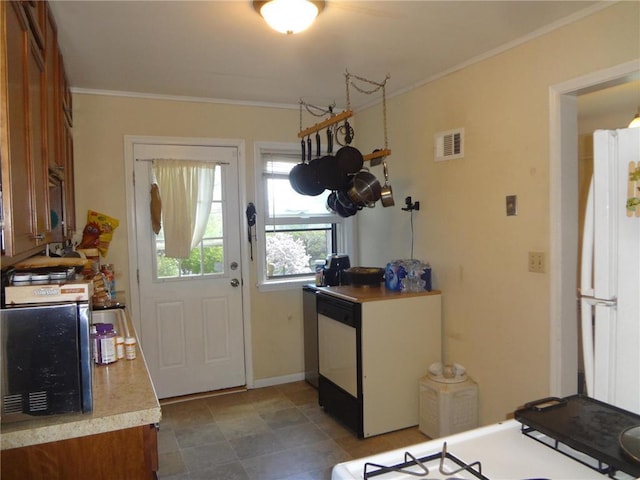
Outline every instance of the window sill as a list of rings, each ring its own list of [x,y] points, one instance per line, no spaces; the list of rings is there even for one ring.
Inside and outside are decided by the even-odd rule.
[[[305,277],[294,280],[280,280],[282,281],[275,280],[264,282],[258,284],[258,291],[263,292],[277,291],[292,290],[297,290],[301,288],[305,285],[311,284],[315,284],[315,276],[308,276],[310,277]]]

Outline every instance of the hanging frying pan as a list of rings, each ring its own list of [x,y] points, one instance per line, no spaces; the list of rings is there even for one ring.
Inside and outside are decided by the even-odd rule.
[[[336,156],[340,172],[345,175],[348,174],[353,174],[359,172],[364,163],[364,158],[360,151],[352,146],[347,145],[342,147],[337,151]]]
[[[332,155],[333,151],[333,136],[332,131],[329,127],[327,130],[327,155],[316,161],[318,162],[317,175],[318,180],[326,189],[335,190],[339,190],[344,188],[348,185],[349,179],[347,175],[341,172],[338,166],[338,161],[336,157]]]
[[[289,175],[290,184],[295,191],[303,195],[316,196],[320,194],[324,191],[324,187],[318,182],[315,170],[307,163],[303,162],[293,167]],[[308,139],[307,145],[310,146],[310,139]],[[303,146],[303,156],[304,158],[305,150]]]
[[[301,163],[296,165],[290,170],[289,177],[290,185],[296,192],[300,194],[304,194],[298,184],[299,178],[303,169],[307,168],[306,159],[305,142],[303,138],[301,141],[302,159]]]

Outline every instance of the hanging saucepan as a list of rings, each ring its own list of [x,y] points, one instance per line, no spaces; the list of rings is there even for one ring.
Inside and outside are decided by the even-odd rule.
[[[358,172],[363,167],[364,161],[363,156],[359,150],[349,145],[345,145],[338,150],[336,154],[336,158],[338,163],[338,168],[342,174],[353,174]]]
[[[363,169],[354,175],[351,181],[351,185],[347,191],[347,194],[356,205],[373,207],[376,201],[381,198],[381,186],[376,177],[367,170]]]
[[[381,189],[381,195],[380,199],[383,207],[390,207],[395,205],[392,189],[391,185],[389,184],[388,175],[388,171],[386,161],[383,161],[383,169],[385,180],[385,182]]]

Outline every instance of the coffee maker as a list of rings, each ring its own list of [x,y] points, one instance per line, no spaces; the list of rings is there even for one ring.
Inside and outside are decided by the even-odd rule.
[[[344,274],[344,270],[350,268],[350,260],[348,255],[344,254],[332,254],[327,257],[326,264],[324,270],[324,285],[331,286],[345,285],[349,284],[347,276]]]

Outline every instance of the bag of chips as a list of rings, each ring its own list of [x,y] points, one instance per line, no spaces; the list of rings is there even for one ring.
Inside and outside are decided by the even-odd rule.
[[[113,236],[113,233],[119,224],[118,220],[105,214],[99,213],[95,211],[89,210],[87,216],[87,223],[83,231],[82,242],[77,246],[80,248],[97,248],[103,257],[107,256],[108,249]]]

